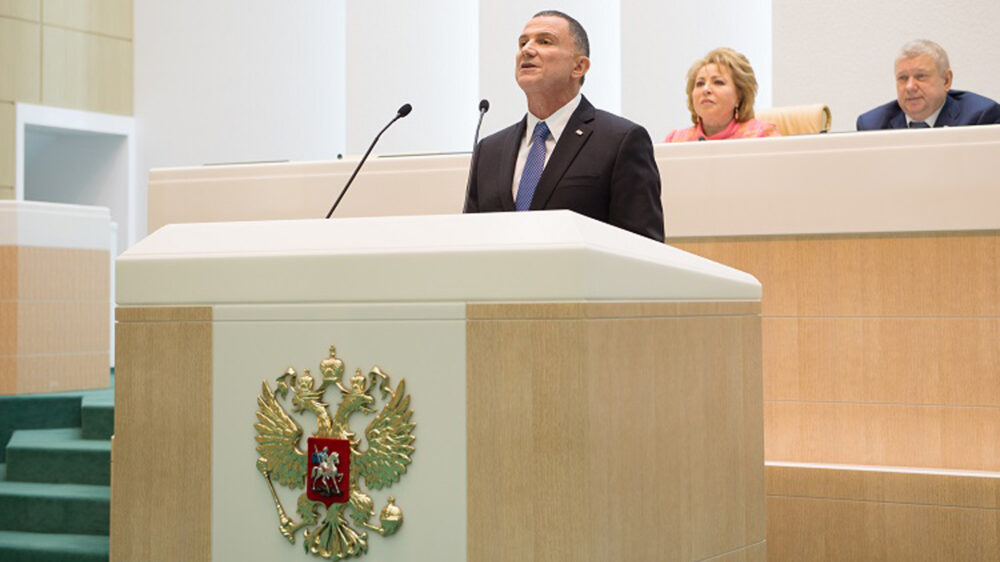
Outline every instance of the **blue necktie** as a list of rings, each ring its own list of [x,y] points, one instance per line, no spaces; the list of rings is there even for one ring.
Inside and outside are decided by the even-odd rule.
[[[546,152],[545,144],[549,131],[545,122],[541,121],[535,126],[532,136],[532,141],[519,184],[514,208],[518,211],[525,211],[529,209],[538,183],[544,169]]]
[[[911,121],[909,125],[909,128],[930,128],[928,124],[926,122],[920,121],[922,122]]]

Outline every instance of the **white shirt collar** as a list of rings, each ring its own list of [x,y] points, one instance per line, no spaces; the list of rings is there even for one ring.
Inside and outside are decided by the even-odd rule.
[[[578,92],[578,94],[570,101],[544,120],[554,141],[558,141],[570,118],[580,104],[582,97],[582,92]],[[535,116],[529,111],[527,114],[527,125],[525,133],[526,137],[530,138],[538,122],[542,120]]]
[[[929,127],[933,128],[939,115],[943,109],[945,104],[943,102],[942,105],[924,121]],[[904,113],[906,116],[906,124],[909,129],[910,123],[914,121],[909,115]]]

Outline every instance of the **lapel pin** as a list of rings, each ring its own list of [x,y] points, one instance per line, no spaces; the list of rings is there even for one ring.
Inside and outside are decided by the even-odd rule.
[[[576,135],[581,136],[583,135],[583,131],[579,129],[578,128],[575,132]]]

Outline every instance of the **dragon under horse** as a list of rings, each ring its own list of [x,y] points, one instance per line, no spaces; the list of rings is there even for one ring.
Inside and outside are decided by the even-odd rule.
[[[389,376],[376,366],[369,371],[367,378],[358,369],[346,387],[341,383],[345,365],[336,355],[336,348],[331,345],[329,357],[320,362],[321,381],[318,386],[307,368],[301,375],[291,368],[276,379],[274,392],[264,380],[259,397],[256,428],[257,470],[263,475],[276,506],[281,534],[294,544],[296,533],[303,528],[305,551],[317,556],[340,559],[366,554],[368,547],[368,529],[385,536],[395,533],[403,521],[402,512],[390,495],[377,525],[370,522],[375,507],[372,498],[362,491],[361,481],[370,489],[381,490],[398,482],[412,460],[415,423],[411,422],[410,396],[406,393],[405,378],[392,390]],[[348,440],[350,448],[349,498],[347,502],[329,505],[310,500],[305,492],[298,497],[296,510],[301,519],[297,524],[288,516],[275,491],[274,483],[293,489],[305,488],[308,462],[306,452],[298,447],[304,431],[278,400],[286,400],[292,392],[291,409],[294,414],[312,413],[317,421],[316,437]],[[362,451],[361,440],[349,427],[350,418],[354,413],[374,414],[376,401],[371,392],[380,390],[383,407],[363,431],[368,446]],[[325,391],[332,385],[340,391],[341,401],[332,417],[329,412],[329,405],[323,401]]]

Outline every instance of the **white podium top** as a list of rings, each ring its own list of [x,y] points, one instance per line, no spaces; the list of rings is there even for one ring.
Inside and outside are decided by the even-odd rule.
[[[121,255],[117,261],[117,302],[121,305],[348,302],[717,300],[760,300],[761,286],[751,275],[567,211],[544,212],[213,223],[173,224],[160,229]]]
[[[109,208],[102,207],[30,201],[9,200],[0,202],[0,245],[64,248],[94,250],[109,250],[111,242],[111,224]]]

